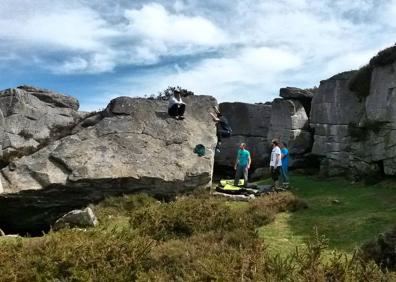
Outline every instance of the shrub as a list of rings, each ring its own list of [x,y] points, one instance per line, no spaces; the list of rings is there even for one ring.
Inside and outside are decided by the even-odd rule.
[[[327,247],[327,240],[316,232],[304,247],[285,257],[267,252],[264,243],[255,230],[258,225],[270,220],[275,212],[287,210],[301,205],[291,193],[282,193],[268,197],[263,197],[246,204],[236,205],[207,195],[182,197],[171,203],[160,203],[144,194],[118,198],[110,198],[95,208],[104,214],[112,212],[115,217],[119,212],[130,217],[135,231],[128,224],[121,229],[109,229],[99,217],[103,225],[84,231],[67,229],[38,238],[22,239],[0,239],[0,265],[1,281],[395,281],[396,275],[382,270],[371,261],[365,261],[356,256],[350,258],[336,252],[329,261],[322,260],[322,253]],[[152,239],[158,237],[159,241]]]
[[[31,240],[18,240],[14,242],[2,242],[0,250],[0,271],[2,281],[52,281],[56,280],[65,281],[130,281],[135,280],[137,271],[152,247],[152,243],[150,239],[138,236],[128,231],[114,233],[96,232],[92,231],[84,232],[73,230],[66,230],[56,233],[50,233],[44,237]]]
[[[361,68],[354,74],[350,80],[348,85],[349,89],[355,93],[358,97],[363,98],[368,96],[370,92],[371,78],[373,67],[370,65],[366,65]]]
[[[355,93],[358,97],[363,98],[368,96],[370,92],[371,78],[373,69],[378,66],[382,66],[394,63],[396,60],[396,46],[392,46],[381,51],[375,56],[370,60],[369,64],[364,66],[357,71],[353,76],[349,82],[349,89]]]
[[[374,67],[377,66],[382,66],[394,63],[396,60],[396,45],[389,47],[381,51],[375,56],[371,59],[369,64]]]
[[[168,88],[162,91],[158,92],[158,94],[156,95],[152,94],[146,98],[153,100],[168,100],[176,93],[180,93],[181,95],[181,97],[185,97],[189,96],[194,95],[194,92],[188,90],[180,87],[181,86],[177,86],[175,87],[169,86]]]
[[[166,240],[187,237],[201,232],[218,231],[229,231],[243,227],[249,229],[254,229],[253,220],[247,216],[227,206],[223,200],[214,198],[203,199],[198,197],[182,197],[173,202],[167,203],[163,203],[159,205],[152,205],[148,207],[140,209],[130,214],[130,222],[133,227],[139,230],[141,234],[150,235],[157,240]]]

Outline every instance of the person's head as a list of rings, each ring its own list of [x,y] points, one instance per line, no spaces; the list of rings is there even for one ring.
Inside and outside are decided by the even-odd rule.
[[[241,143],[240,145],[240,149],[244,150],[246,148],[246,144],[245,143]]]
[[[181,96],[181,93],[178,91],[174,91],[174,97],[178,100],[180,100]]]
[[[282,142],[281,144],[280,142],[280,147],[283,148],[287,148],[287,143]]]
[[[272,147],[279,146],[279,141],[276,139],[274,139],[270,142],[272,143]]]

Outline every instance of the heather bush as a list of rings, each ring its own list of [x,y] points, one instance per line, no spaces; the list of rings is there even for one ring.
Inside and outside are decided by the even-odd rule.
[[[315,232],[305,245],[286,257],[266,251],[266,243],[255,230],[261,225],[270,222],[277,212],[307,207],[305,203],[298,200],[290,193],[280,193],[275,195],[260,198],[248,203],[236,204],[217,198],[213,198],[206,194],[181,197],[170,203],[159,202],[146,195],[127,196],[108,199],[95,207],[101,225],[88,230],[68,229],[50,233],[38,238],[18,238],[0,239],[0,265],[1,281],[390,281],[396,278],[394,274],[381,270],[374,262],[361,260],[359,256],[348,257],[336,251],[331,259],[324,259],[322,254],[328,247],[326,238]],[[111,222],[119,217],[128,218],[115,228],[116,224]]]

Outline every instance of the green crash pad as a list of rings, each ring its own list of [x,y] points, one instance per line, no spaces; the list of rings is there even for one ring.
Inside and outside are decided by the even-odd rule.
[[[228,185],[232,185],[233,187],[234,183],[234,180],[220,180],[220,185],[224,187],[224,186]],[[244,180],[242,179],[240,179],[238,183],[238,186],[243,186],[244,184]]]

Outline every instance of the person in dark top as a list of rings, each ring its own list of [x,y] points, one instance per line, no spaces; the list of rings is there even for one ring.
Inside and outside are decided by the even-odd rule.
[[[173,96],[169,99],[168,110],[168,114],[176,119],[184,119],[185,105],[181,98],[181,94],[179,92],[175,92]]]
[[[216,122],[217,134],[218,141],[216,147],[216,152],[220,152],[220,147],[222,138],[227,138],[231,136],[232,132],[232,130],[229,124],[227,119],[223,116],[217,107],[215,105],[214,110],[215,108],[215,113],[210,113],[210,114],[215,122]]]

